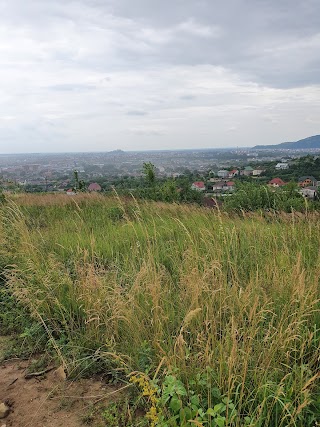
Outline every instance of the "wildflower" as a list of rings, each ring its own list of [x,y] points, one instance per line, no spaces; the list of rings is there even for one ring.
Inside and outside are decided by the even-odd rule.
[[[145,416],[150,422],[150,427],[154,427],[158,424],[160,412],[158,408],[159,400],[157,397],[157,389],[153,385],[148,377],[143,375],[139,374],[138,375],[134,375],[130,377],[130,382],[137,385],[142,391],[142,395],[146,398],[150,406],[150,407]]]

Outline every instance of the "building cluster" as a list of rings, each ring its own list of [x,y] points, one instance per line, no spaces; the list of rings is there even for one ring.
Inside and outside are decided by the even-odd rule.
[[[204,191],[212,193],[228,194],[235,190],[235,183],[234,179],[240,176],[250,176],[257,177],[261,175],[265,170],[261,169],[255,169],[250,166],[247,166],[242,169],[238,169],[226,170],[224,169],[218,170],[215,175],[212,171],[211,174],[216,176],[210,177],[207,183],[200,181],[194,182],[191,186],[192,189],[199,191]]]
[[[311,176],[303,176],[298,179],[298,185],[300,194],[301,194],[305,197],[310,199],[314,199],[317,198],[319,190],[318,189],[320,186],[320,181],[318,181],[315,177]],[[279,178],[273,178],[268,184],[274,188],[278,188],[288,184]]]
[[[235,190],[235,181],[239,176],[256,177],[262,175],[265,170],[261,169],[255,169],[250,166],[247,166],[242,169],[235,169],[229,170],[221,169],[212,177],[206,183],[202,181],[194,182],[190,187],[195,190],[218,195],[228,195]],[[304,197],[315,200],[319,195],[320,182],[314,176],[303,176],[298,179],[298,190]],[[278,177],[274,177],[266,184],[275,189],[285,186],[287,183]],[[284,170],[289,168],[289,164],[286,161],[275,164],[275,171]]]

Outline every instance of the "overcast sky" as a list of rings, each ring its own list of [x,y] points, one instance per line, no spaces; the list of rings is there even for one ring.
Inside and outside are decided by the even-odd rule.
[[[0,0],[0,153],[31,152],[131,150],[181,148],[230,147],[290,141],[320,133],[320,0],[47,0]]]

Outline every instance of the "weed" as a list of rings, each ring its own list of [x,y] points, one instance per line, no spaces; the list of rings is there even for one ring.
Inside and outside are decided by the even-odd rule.
[[[0,263],[6,283],[0,285],[3,308],[0,321],[19,333],[28,342],[35,342],[36,337],[46,336],[46,344],[66,368],[69,375],[102,372],[113,381],[123,380],[130,372],[142,372],[150,387],[148,396],[143,396],[143,387],[136,383],[150,423],[162,422],[163,426],[188,425],[190,419],[204,425],[304,427],[314,427],[319,411],[320,309],[320,257],[319,252],[320,228],[319,213],[291,214],[266,212],[237,215],[215,212],[193,206],[158,203],[138,203],[134,200],[79,194],[76,202],[62,196],[21,196],[1,206]],[[106,415],[113,422],[114,412],[112,408]]]

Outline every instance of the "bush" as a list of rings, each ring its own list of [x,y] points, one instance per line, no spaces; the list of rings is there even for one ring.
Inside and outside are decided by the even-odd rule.
[[[5,195],[2,193],[0,193],[0,204],[4,204],[6,200]]]
[[[224,206],[226,210],[239,212],[244,211],[246,212],[259,210],[293,212],[294,211],[305,211],[309,206],[308,202],[302,195],[298,193],[296,185],[294,183],[290,183],[284,187],[275,189],[264,185],[253,183],[238,183],[236,187],[236,191],[229,197],[225,201]]]

